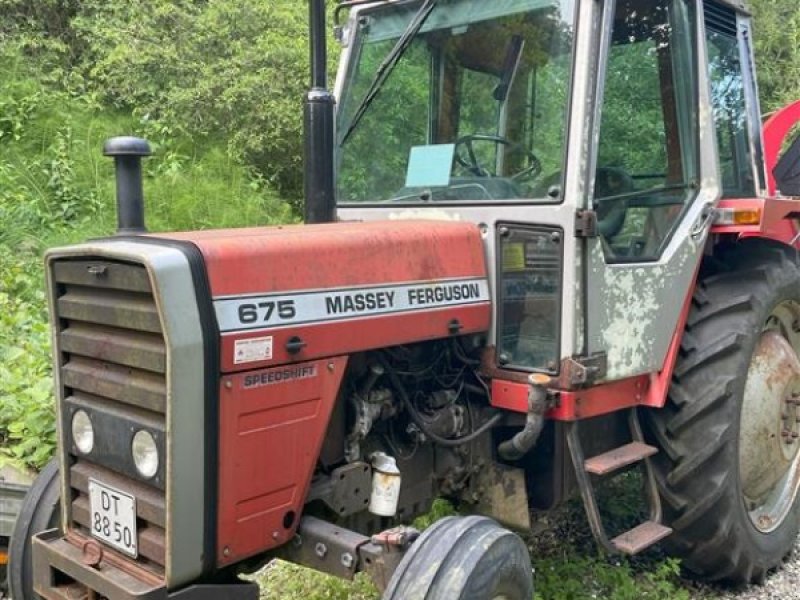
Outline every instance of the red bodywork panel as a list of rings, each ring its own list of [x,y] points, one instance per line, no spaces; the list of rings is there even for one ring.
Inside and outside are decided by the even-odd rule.
[[[759,211],[762,217],[758,224],[744,225],[713,225],[712,234],[733,234],[742,239],[755,237],[769,239],[788,245],[797,244],[798,222],[798,216],[800,216],[800,201],[796,199],[778,198],[758,198],[754,199],[725,199],[720,201],[717,208],[724,209],[739,209]]]
[[[220,390],[219,494],[217,564],[224,566],[285,543],[292,538],[302,512],[311,479],[347,362],[346,358],[340,357],[274,368],[234,374],[222,378]]]
[[[765,123],[763,128],[764,136],[764,155],[767,174],[767,194],[774,197],[778,191],[773,172],[778,162],[784,142],[791,131],[800,120],[800,100],[783,108],[772,115]]]
[[[172,234],[168,237],[192,241],[204,255],[214,301],[229,297],[285,295],[342,289],[384,288],[409,284],[423,289],[443,280],[486,280],[487,275],[483,245],[477,226],[471,224],[427,221],[385,221],[365,223],[344,223]],[[348,319],[339,320],[322,315],[319,321],[296,327],[279,325],[248,330],[223,332],[221,343],[221,371],[227,372],[350,353],[448,336],[450,323],[457,319],[461,334],[488,331],[492,312],[488,296],[482,296],[481,301],[446,307],[420,303],[407,310],[381,314],[351,313]],[[272,336],[272,357],[237,365],[235,359],[236,342]],[[294,356],[286,350],[286,343],[295,336],[301,337],[304,347]]]
[[[384,221],[183,233],[158,236],[192,242],[204,256],[220,334],[219,468],[217,562],[221,567],[285,544],[291,538],[298,523],[347,362],[352,353],[462,334],[488,332],[492,318],[483,241],[475,224],[426,221]]]

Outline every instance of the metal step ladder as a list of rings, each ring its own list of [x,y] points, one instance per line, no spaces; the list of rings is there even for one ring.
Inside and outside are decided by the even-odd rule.
[[[634,555],[657,543],[671,534],[673,530],[661,524],[662,510],[650,457],[658,452],[656,448],[645,444],[635,407],[629,411],[628,420],[632,442],[586,460],[579,435],[579,421],[567,423],[567,440],[579,487],[592,533],[599,544],[608,552]],[[617,474],[621,469],[638,463],[644,467],[645,483],[650,511],[649,520],[622,534],[610,539],[605,531],[598,508],[592,477],[599,477]]]

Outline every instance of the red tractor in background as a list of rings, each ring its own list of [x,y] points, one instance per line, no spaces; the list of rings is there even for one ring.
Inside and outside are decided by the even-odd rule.
[[[117,160],[119,234],[47,253],[60,443],[57,463],[37,485],[11,544],[13,598],[258,598],[258,588],[237,578],[279,556],[347,579],[366,571],[389,599],[532,598],[533,584],[528,549],[512,530],[529,531],[539,516],[580,493],[595,539],[610,553],[635,554],[661,541],[697,577],[734,583],[761,581],[790,552],[800,529],[800,278],[797,251],[800,234],[800,144],[780,149],[800,117],[800,103],[761,123],[748,13],[738,0],[436,0],[348,1],[336,6],[336,35],[344,49],[335,94],[326,91],[325,2],[311,0],[312,84],[306,105],[306,226],[148,234],[144,228],[140,158],[150,150],[134,137],[109,140],[104,152]],[[640,466],[650,518],[628,532],[606,532],[594,494],[596,479]],[[444,495],[471,516],[443,518],[421,534],[404,526]],[[41,522],[56,488],[61,494],[61,527],[39,533],[32,523]]]

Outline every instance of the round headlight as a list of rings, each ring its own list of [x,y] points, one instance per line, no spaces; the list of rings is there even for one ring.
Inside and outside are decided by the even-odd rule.
[[[150,478],[154,476],[158,471],[159,461],[157,446],[152,434],[144,430],[139,430],[134,436],[132,444],[132,454],[135,466],[137,470],[143,477]]]
[[[88,454],[92,451],[94,444],[94,433],[91,421],[87,413],[82,410],[77,410],[73,416],[71,426],[73,440],[75,445],[81,453]]]

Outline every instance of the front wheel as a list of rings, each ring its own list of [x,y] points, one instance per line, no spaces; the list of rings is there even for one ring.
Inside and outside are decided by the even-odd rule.
[[[683,559],[684,567],[703,578],[737,584],[759,582],[791,552],[800,529],[800,359],[800,268],[785,250],[752,243],[736,248],[698,282],[665,409],[647,412],[646,425],[653,442],[663,450],[653,460],[663,504],[665,521],[675,532],[664,544]]]
[[[40,597],[33,591],[32,543],[31,539],[34,534],[60,526],[60,492],[58,463],[54,458],[41,471],[26,495],[21,511],[17,518],[11,540],[9,552],[9,588],[12,600],[33,600]]]
[[[407,552],[391,579],[382,600],[530,600],[533,596],[533,584],[530,557],[526,546],[518,536],[485,517],[448,517],[439,521],[425,531]]]

